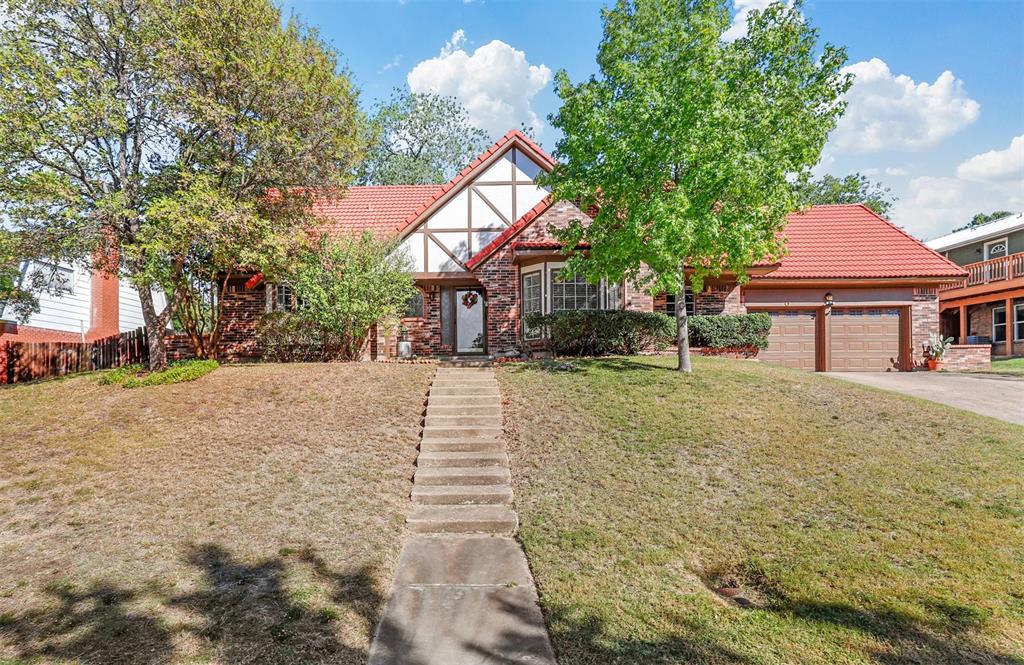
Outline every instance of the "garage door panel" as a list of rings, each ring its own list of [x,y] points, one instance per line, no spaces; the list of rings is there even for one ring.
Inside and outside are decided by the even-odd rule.
[[[831,312],[829,323],[830,369],[837,371],[883,371],[899,367],[900,312],[895,309],[836,309]]]
[[[816,369],[815,337],[816,333],[816,320],[814,311],[768,311],[773,321],[769,336],[769,346],[759,354],[761,360],[800,369],[812,370]]]

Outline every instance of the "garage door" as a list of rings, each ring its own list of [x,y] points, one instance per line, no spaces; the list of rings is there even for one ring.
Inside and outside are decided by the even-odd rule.
[[[772,319],[768,348],[758,353],[761,361],[779,363],[791,367],[812,371],[816,369],[815,360],[816,316],[814,311],[802,310],[767,311]]]
[[[900,340],[900,314],[899,309],[833,308],[830,318],[830,368],[834,371],[882,371],[899,368]]]

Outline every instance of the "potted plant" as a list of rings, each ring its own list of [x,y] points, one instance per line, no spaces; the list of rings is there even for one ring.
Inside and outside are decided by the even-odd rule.
[[[948,337],[944,338],[938,333],[931,333],[925,352],[929,371],[935,371],[941,368],[944,356],[953,342],[953,337]]]

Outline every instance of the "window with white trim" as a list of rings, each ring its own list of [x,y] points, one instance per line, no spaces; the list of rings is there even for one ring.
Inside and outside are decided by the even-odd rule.
[[[74,294],[74,270],[69,267],[62,266],[52,263],[38,261],[33,264],[39,280],[33,283],[48,292],[59,295],[69,295]]]
[[[1014,306],[1014,341],[1024,341],[1024,303],[1016,303]]]
[[[274,286],[274,292],[273,311],[292,311],[304,308],[303,300],[297,297],[292,287],[286,284],[278,284]]]
[[[615,310],[622,309],[622,283],[608,283],[606,287],[606,309],[611,310]]]
[[[1007,331],[1006,310],[1005,306],[992,308],[992,342],[1005,342]]]
[[[522,302],[523,330],[525,339],[537,339],[540,335],[540,330],[536,328],[530,328],[526,323],[526,317],[531,314],[541,314],[543,306],[541,272],[522,274]]]
[[[985,260],[1007,256],[1008,239],[1006,238],[996,240],[984,243],[984,248]]]
[[[576,275],[562,279],[561,274],[565,271],[562,269],[554,269],[551,273],[551,292],[552,312],[578,310],[599,309],[599,286],[588,283],[582,275]]]

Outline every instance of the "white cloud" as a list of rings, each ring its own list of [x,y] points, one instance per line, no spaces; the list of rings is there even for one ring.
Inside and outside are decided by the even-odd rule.
[[[531,103],[534,96],[548,85],[552,77],[552,71],[545,65],[530,65],[524,52],[516,49],[504,42],[495,40],[476,49],[470,54],[463,47],[466,40],[464,31],[460,29],[454,32],[450,40],[445,43],[437,57],[420,62],[406,77],[412,92],[429,92],[456,97],[464,104],[473,123],[496,138],[523,123],[534,128],[537,134],[541,134],[543,126]]]
[[[397,67],[401,64],[402,54],[397,54],[377,72],[382,73],[391,69]]]
[[[979,181],[1011,179],[1024,177],[1024,134],[1013,138],[1008,148],[1004,150],[994,150],[979,154],[961,163],[957,168],[958,177],[969,180]]]
[[[872,177],[876,176],[880,173],[880,169],[876,167],[868,167],[870,168],[865,168],[860,171],[860,173],[866,176]]]
[[[830,140],[833,148],[839,152],[860,153],[890,149],[915,150],[934,146],[947,137],[976,121],[980,111],[980,104],[967,95],[963,83],[948,70],[939,75],[934,83],[916,82],[907,75],[894,75],[884,61],[874,58],[847,66],[843,71],[855,74],[855,81],[846,96],[848,107],[845,114],[840,120]]]
[[[924,176],[911,179],[908,185],[909,195],[897,203],[893,211],[893,221],[906,227],[909,232],[924,238],[932,238],[942,235],[967,222],[977,213],[997,210],[1024,211],[1024,164],[1012,153],[1024,151],[1024,136],[1014,138],[1007,150],[986,152],[967,159],[956,168],[956,176]]]
[[[748,29],[749,15],[751,11],[755,10],[762,11],[776,0],[733,0],[733,6],[735,13],[732,21],[728,29],[723,33],[722,38],[726,41],[733,41],[742,37],[746,36]],[[792,0],[787,0],[787,6],[791,6]]]
[[[897,177],[904,177],[910,174],[906,169],[899,167],[887,167],[885,170],[885,174],[890,176]]]

